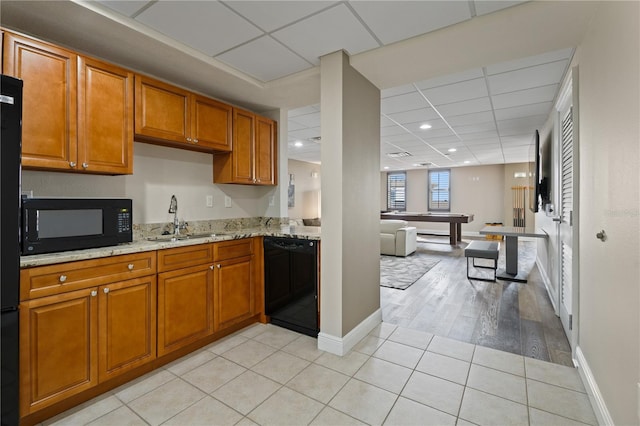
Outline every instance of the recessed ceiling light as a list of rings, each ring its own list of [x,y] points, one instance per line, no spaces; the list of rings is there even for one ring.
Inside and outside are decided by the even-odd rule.
[[[452,148],[448,149],[448,152],[455,152],[458,150],[455,148]]]
[[[303,145],[304,144],[300,141],[296,141],[294,144],[294,146],[298,147],[302,147]]]
[[[424,130],[429,129],[432,127],[430,124],[425,123],[420,126],[420,129]]]
[[[464,161],[464,164],[469,164],[470,162],[471,161],[468,160]]]

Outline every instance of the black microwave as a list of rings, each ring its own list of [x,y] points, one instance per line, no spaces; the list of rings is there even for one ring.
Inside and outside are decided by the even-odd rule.
[[[132,199],[64,198],[23,198],[21,210],[21,255],[28,255],[91,248],[110,246],[132,241]]]

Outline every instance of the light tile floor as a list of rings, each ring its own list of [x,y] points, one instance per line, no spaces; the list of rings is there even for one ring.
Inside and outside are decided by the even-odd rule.
[[[42,425],[266,425],[471,425],[598,425],[593,411],[576,369],[453,340],[384,323],[374,330],[343,358],[318,350],[316,340],[272,325],[256,324],[77,407],[46,421]]]

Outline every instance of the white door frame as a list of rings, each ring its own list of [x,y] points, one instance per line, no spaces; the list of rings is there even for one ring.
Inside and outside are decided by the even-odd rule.
[[[556,148],[557,168],[558,172],[555,187],[558,192],[557,202],[561,203],[562,179],[562,120],[568,108],[572,108],[573,128],[573,183],[572,187],[573,193],[572,226],[571,233],[572,259],[571,272],[572,280],[571,309],[572,323],[571,332],[567,335],[572,351],[572,359],[576,359],[575,353],[579,339],[579,284],[580,280],[579,255],[579,180],[580,176],[579,159],[579,118],[578,89],[578,67],[576,66],[570,69],[555,106],[557,133]],[[562,258],[561,222],[556,222],[558,257],[557,280],[558,284],[557,301],[558,315],[561,315],[563,306],[562,301],[563,294],[562,283]],[[562,207],[558,204],[557,211]]]

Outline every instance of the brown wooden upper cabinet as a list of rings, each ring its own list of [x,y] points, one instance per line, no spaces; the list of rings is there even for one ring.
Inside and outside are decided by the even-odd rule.
[[[259,185],[277,185],[276,169],[277,160],[276,139],[276,122],[241,109],[233,108],[233,150],[229,153],[215,153],[213,163],[214,183],[229,183]]]
[[[24,36],[5,32],[3,44],[3,73],[23,80],[22,166],[26,169],[65,171],[77,171],[104,174],[131,174],[133,170],[132,161],[133,139],[133,74],[125,69],[78,55],[71,51]]]
[[[135,113],[135,131],[136,139],[141,141],[201,151],[230,151],[232,147],[231,136],[232,107],[222,103],[144,76],[136,75],[135,90],[136,94]]]

